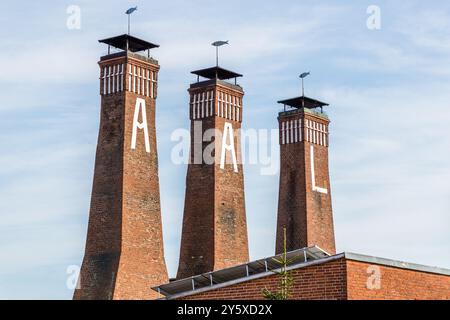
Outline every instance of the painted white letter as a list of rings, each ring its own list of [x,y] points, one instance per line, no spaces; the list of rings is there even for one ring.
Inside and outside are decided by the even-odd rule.
[[[137,129],[143,129],[144,131],[144,136],[146,152],[150,154],[150,146],[149,139],[147,122],[146,109],[145,100],[141,98],[137,98],[136,101],[134,116],[133,123],[132,134],[131,149],[135,149],[136,147],[136,143]],[[142,123],[138,123],[139,114],[140,110],[142,113]]]
[[[226,122],[224,126],[224,128],[222,140],[222,146],[221,155],[220,168],[224,170],[225,160],[225,152],[230,150],[232,159],[233,162],[234,172],[238,172],[236,155],[234,147],[234,138],[233,129],[231,123]],[[227,137],[228,135],[229,137],[230,143],[228,144],[226,143]]]

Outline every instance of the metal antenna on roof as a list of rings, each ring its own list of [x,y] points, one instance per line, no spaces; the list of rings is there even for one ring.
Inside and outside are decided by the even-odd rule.
[[[137,6],[135,7],[129,8],[125,13],[127,14],[128,18],[128,35],[130,35],[130,18],[132,13],[137,10]]]
[[[218,51],[219,47],[229,43],[228,39],[227,41],[216,41],[212,43],[213,44],[211,45],[216,47],[216,67],[220,66],[219,65],[219,55]]]
[[[304,89],[304,79],[311,74],[309,73],[311,72],[306,72],[302,73],[299,77],[301,78],[302,82],[302,106],[304,109],[304,96],[305,98]]]

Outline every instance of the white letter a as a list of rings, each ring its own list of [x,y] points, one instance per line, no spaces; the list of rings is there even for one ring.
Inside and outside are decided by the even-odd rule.
[[[132,133],[131,149],[135,149],[136,147],[136,143],[137,129],[143,129],[144,133],[145,148],[147,153],[150,153],[150,146],[149,139],[147,122],[146,109],[145,100],[141,98],[137,98],[136,101],[134,116],[133,122]],[[138,123],[139,114],[140,110],[142,113],[142,123]]]
[[[231,123],[226,122],[224,126],[224,130],[223,135],[222,142],[220,166],[221,169],[224,169],[226,151],[230,151],[233,163],[234,172],[238,172],[237,162],[235,149],[234,148],[234,138],[233,129]],[[227,144],[226,142],[228,136],[231,143]]]

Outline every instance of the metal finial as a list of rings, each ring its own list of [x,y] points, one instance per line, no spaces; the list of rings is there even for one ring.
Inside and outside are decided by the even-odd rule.
[[[309,73],[311,72],[305,72],[303,73],[299,76],[302,80],[302,97],[304,97],[304,79],[311,74]]]
[[[299,76],[302,80],[302,106],[304,109],[304,103],[305,105],[304,100],[305,95],[304,92],[304,79],[311,74],[309,73],[311,72],[305,72],[303,73]]]
[[[213,44],[211,45],[216,47],[216,64],[217,68],[219,66],[219,62],[218,62],[219,60],[218,49],[221,45],[222,46],[226,44],[230,44],[229,43],[228,39],[227,41],[216,41],[212,43]]]
[[[137,10],[137,6],[135,7],[129,8],[125,13],[127,14],[128,18],[128,35],[130,35],[130,17],[133,12]]]

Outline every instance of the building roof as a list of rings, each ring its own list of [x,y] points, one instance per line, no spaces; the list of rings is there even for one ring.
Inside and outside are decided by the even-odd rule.
[[[305,108],[312,109],[325,106],[328,106],[329,104],[304,96],[294,98],[278,101],[278,103],[289,106],[291,107],[300,109],[301,108]]]
[[[124,50],[127,50],[127,42],[128,44],[128,50],[132,52],[137,52],[159,47],[159,45],[151,43],[133,36],[126,34],[121,35],[101,40],[99,40],[100,43],[104,43],[113,47]]]
[[[233,285],[239,283],[261,278],[272,275],[279,270],[279,265],[273,259],[279,258],[281,255],[258,260],[241,265],[175,281],[151,288],[170,299],[174,299],[192,295]],[[346,252],[332,256],[316,246],[297,250],[287,253],[288,260],[293,259],[286,270],[292,270],[325,263],[340,259],[344,259],[408,270],[450,276],[450,269],[436,267],[365,255]],[[265,266],[267,262],[267,269]]]
[[[193,71],[190,73],[209,79],[214,79],[225,80],[233,78],[242,77],[242,75],[222,68],[217,66],[213,67],[199,70]]]
[[[383,258],[372,256],[360,254],[348,252],[341,254],[348,260],[358,261],[363,262],[391,267],[397,268],[417,271],[429,273],[440,274],[450,276],[450,269],[443,268],[407,262],[402,261]]]
[[[175,296],[191,294],[201,289],[208,290],[221,285],[229,285],[237,281],[246,281],[260,275],[272,274],[273,270],[278,270],[281,265],[274,260],[280,259],[282,254],[254,261],[244,264],[191,277],[174,281],[154,287],[152,289],[166,296]],[[312,247],[304,248],[287,253],[287,258],[289,266],[305,263],[331,256],[328,253],[316,246]]]

